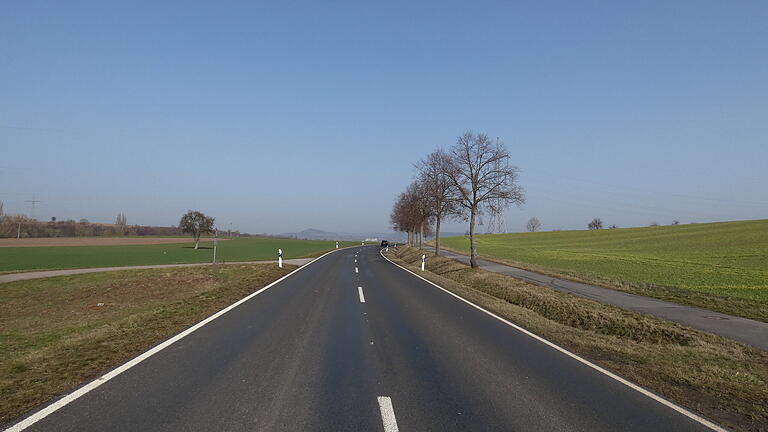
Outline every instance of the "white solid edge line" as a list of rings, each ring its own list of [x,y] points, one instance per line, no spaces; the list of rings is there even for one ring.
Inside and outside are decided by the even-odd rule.
[[[379,405],[383,424],[385,432],[399,432],[396,419],[390,397],[382,396],[377,397]]]
[[[713,430],[720,432],[728,432],[728,430],[668,400],[601,367],[563,348],[558,345],[543,338],[475,304],[404,267],[392,261],[381,252],[381,256],[394,265],[406,271],[452,296],[493,317],[500,321],[529,336],[592,368],[638,392]]]
[[[320,256],[253,293],[232,304],[165,341],[101,376],[61,398],[6,429],[5,432],[17,432],[25,429],[72,402],[110,380],[185,337],[212,321],[266,290],[307,267],[311,264],[327,255],[343,249],[335,249]]]
[[[361,303],[365,303],[365,298],[363,292],[362,287],[358,287],[359,298]]]

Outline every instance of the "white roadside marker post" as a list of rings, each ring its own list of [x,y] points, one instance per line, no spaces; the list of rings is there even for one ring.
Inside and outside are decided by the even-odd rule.
[[[336,243],[335,248],[338,249],[339,247],[339,243],[337,240]]]
[[[425,269],[426,256],[424,253],[422,256],[421,269],[421,271],[424,271]]]
[[[279,268],[283,268],[283,261],[282,254],[282,250],[280,247],[278,250],[278,262]]]
[[[217,240],[216,232],[214,235],[214,239],[213,256],[213,264],[216,264],[216,257],[218,238]]]

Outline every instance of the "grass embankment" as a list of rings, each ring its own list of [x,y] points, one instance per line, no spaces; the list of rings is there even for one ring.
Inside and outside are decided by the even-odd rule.
[[[32,270],[141,265],[212,262],[213,246],[211,242],[201,243],[199,251],[191,243],[111,246],[10,247],[0,248],[0,272]],[[268,238],[235,238],[230,240],[220,241],[217,248],[217,262],[230,262],[266,260],[277,260],[277,250],[282,247],[284,259],[316,256],[325,251],[335,248],[335,241],[323,241]],[[340,242],[340,247],[357,244],[353,242]]]
[[[434,257],[428,260],[427,272],[418,273],[461,296],[535,333],[571,350],[620,375],[721,424],[740,430],[768,430],[768,353],[713,335],[654,318],[527,283],[510,277],[469,267],[448,258]],[[414,248],[392,248],[389,257],[413,270],[419,269],[422,251]]]
[[[486,235],[478,236],[478,252],[482,257],[536,271],[634,293],[768,322],[768,220],[635,228]],[[443,239],[444,246],[463,253],[469,253],[469,242],[467,237],[452,237]]]
[[[14,282],[3,284],[0,294],[0,425],[119,364],[290,272],[296,266],[249,265],[211,266],[177,269],[160,269],[98,273]]]

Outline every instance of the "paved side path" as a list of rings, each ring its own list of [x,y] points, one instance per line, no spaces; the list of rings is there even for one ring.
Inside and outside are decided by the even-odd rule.
[[[163,268],[186,267],[213,265],[210,263],[190,263],[188,264],[176,264],[154,265],[93,268],[70,269],[43,271],[37,271],[7,274],[8,275],[0,275],[0,283],[51,277],[57,276],[72,275],[88,273],[128,270],[134,270]],[[306,264],[315,258],[300,258],[296,259],[286,259],[283,263],[301,266]],[[219,263],[228,265],[233,264],[254,264],[277,263],[277,261],[252,261],[248,262],[231,262]]]
[[[768,351],[768,323],[738,317],[690,306],[683,305],[652,298],[553,277],[485,260],[479,258],[478,263],[481,269],[514,277],[535,284],[548,287],[559,291],[587,298],[601,303],[613,305],[630,310],[651,315],[687,326],[712,333]],[[441,255],[448,257],[469,265],[469,257],[451,251],[441,250]]]

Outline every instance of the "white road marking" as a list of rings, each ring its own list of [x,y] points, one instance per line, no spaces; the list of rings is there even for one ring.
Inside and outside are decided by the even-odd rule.
[[[355,273],[358,273],[358,267],[355,267]]]
[[[17,432],[25,429],[98,387],[187,336],[219,317],[307,267],[311,264],[331,253],[336,252],[341,249],[335,250],[324,254],[255,292],[208,317],[189,328],[159,344],[129,361],[61,398],[5,430],[5,432]]]
[[[390,397],[382,396],[377,397],[379,404],[382,420],[385,432],[399,432],[395,415]]]
[[[358,287],[359,297],[361,303],[365,303],[365,298],[363,292],[362,287]]]
[[[703,425],[717,432],[728,432],[727,430],[716,424],[643,388],[563,348],[481,307],[448,290],[404,267],[392,261],[382,253],[380,253],[386,260],[416,277],[438,288],[448,294],[487,314],[536,340],[545,344],[570,357],[648,397]]]
[[[357,263],[357,259],[355,259],[354,262]]]

